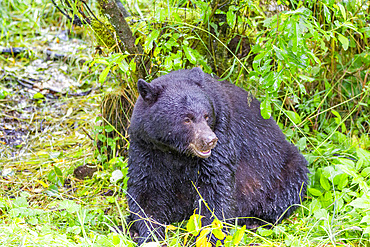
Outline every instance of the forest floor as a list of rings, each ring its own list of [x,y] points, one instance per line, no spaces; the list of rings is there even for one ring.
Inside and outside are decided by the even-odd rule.
[[[135,246],[125,229],[125,217],[128,213],[124,191],[126,158],[118,157],[102,162],[96,145],[102,124],[100,107],[103,97],[120,84],[110,73],[103,84],[98,81],[104,67],[100,64],[90,65],[96,55],[94,41],[87,30],[71,28],[55,10],[51,3],[42,3],[30,9],[21,1],[12,5],[19,7],[8,12],[9,18],[13,20],[11,25],[7,26],[7,35],[1,35],[0,43],[0,246]],[[236,227],[231,231],[231,246],[370,246],[370,199],[365,192],[369,186],[370,162],[369,135],[349,136],[340,139],[348,146],[342,149],[339,161],[335,155],[339,149],[335,144],[323,146],[322,157],[330,163],[335,159],[336,164],[324,169],[319,173],[314,173],[313,164],[318,159],[306,148],[302,148],[311,165],[312,177],[317,176],[318,184],[312,187],[306,201],[293,215],[273,229],[261,228],[254,232]],[[183,225],[168,227],[169,236],[166,246],[195,246],[194,241],[188,240],[190,225]],[[28,21],[42,12],[48,17],[27,22],[23,19],[24,12]],[[13,47],[20,47],[25,50],[8,51]],[[286,134],[292,131],[288,127],[283,126]],[[337,204],[344,211],[336,211]],[[196,246],[208,246],[204,243]],[[338,167],[346,172],[339,172]],[[336,190],[332,191],[335,184]]]

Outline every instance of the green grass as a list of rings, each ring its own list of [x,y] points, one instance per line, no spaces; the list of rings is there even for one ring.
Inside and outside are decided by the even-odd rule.
[[[141,2],[139,6],[147,19],[136,22],[139,18],[133,16],[132,29],[136,30],[149,60],[148,80],[170,70],[201,65],[205,71],[211,72],[213,62],[217,65],[219,75],[234,81],[264,100],[264,114],[272,114],[290,141],[296,144],[308,160],[311,173],[307,198],[293,215],[274,228],[251,231],[231,225],[225,246],[257,244],[261,246],[370,246],[370,180],[370,116],[369,77],[370,51],[367,45],[369,33],[363,9],[350,0],[343,13],[343,4],[336,0],[336,6],[325,2],[317,6],[331,10],[330,19],[326,11],[295,11],[280,13],[279,28],[273,15],[270,19],[265,15],[264,5],[252,3],[239,12],[230,9],[228,25],[234,25],[232,16],[242,12],[242,23],[248,23],[248,38],[256,45],[251,48],[257,54],[254,64],[250,62],[252,56],[241,58],[234,56],[217,59],[204,40],[211,32],[206,27],[197,24],[199,20],[207,20],[209,13],[205,5],[196,10],[178,9],[174,0],[169,9],[166,1],[155,6]],[[103,47],[101,56],[95,50],[96,39],[88,26],[75,28],[47,1],[0,1],[0,47],[26,47],[28,51],[15,57],[9,54],[0,54],[0,246],[135,246],[128,234],[112,230],[119,226],[126,228],[125,217],[128,213],[124,190],[127,159],[99,153],[95,144],[98,139],[115,149],[119,143],[105,135],[113,130],[100,116],[100,104],[107,93],[116,92],[118,85],[135,95],[134,84],[131,74],[134,67],[130,56],[111,53]],[[195,246],[193,235],[210,231],[221,234],[219,223],[201,228],[194,223],[197,219],[196,214],[188,222],[167,227],[167,246]],[[89,179],[79,180],[72,174],[77,166],[97,165],[98,171]],[[44,51],[50,48],[54,52],[67,55],[73,59],[57,61],[45,61]],[[309,28],[297,27],[295,34],[287,27],[302,19]],[[70,40],[65,41],[58,36],[70,28]],[[43,88],[60,84],[58,93]],[[33,83],[32,88],[25,87],[21,78]],[[216,38],[221,47],[227,47],[227,41]],[[72,95],[91,90],[90,94],[82,96]],[[206,242],[199,240],[197,246],[207,246]],[[116,170],[121,171],[124,178],[120,179]],[[229,38],[239,30],[235,27]],[[298,35],[296,44],[290,43]],[[303,57],[311,52],[310,58]],[[162,32],[153,32],[154,28]]]

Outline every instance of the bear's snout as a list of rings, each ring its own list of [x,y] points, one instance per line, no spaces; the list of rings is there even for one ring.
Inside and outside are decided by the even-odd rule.
[[[205,134],[203,141],[202,139],[203,144],[202,142],[202,148],[203,146],[202,150],[206,150],[214,148],[216,146],[218,139],[216,135],[215,136],[214,132],[210,132],[212,133],[206,133],[206,136]]]
[[[195,133],[193,141],[190,143],[189,147],[192,154],[201,158],[208,158],[211,154],[211,150],[216,146],[218,139],[216,135],[208,125],[208,124],[202,122],[195,125]]]

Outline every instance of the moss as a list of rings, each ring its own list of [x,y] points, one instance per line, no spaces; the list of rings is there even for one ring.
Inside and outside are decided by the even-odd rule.
[[[109,22],[105,21],[106,22],[102,22],[95,20],[91,21],[91,26],[94,32],[94,34],[97,39],[97,45],[100,46],[107,47],[108,49],[112,49],[113,47],[117,47],[116,37],[116,33],[114,28],[113,27]]]

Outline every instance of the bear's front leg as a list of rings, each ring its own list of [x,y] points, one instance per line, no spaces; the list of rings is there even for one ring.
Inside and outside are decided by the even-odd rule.
[[[139,204],[132,199],[128,199],[128,201],[130,212],[129,223],[131,236],[137,235],[137,242],[139,246],[146,242],[157,241],[163,241],[165,238],[165,226],[160,223],[156,217],[145,211]]]
[[[206,226],[211,225],[216,218],[222,222],[231,222],[235,221],[236,213],[236,205],[234,182],[234,173],[229,170],[225,169],[219,169],[217,165],[214,165],[213,169],[208,169],[205,171],[211,171],[205,176],[199,176],[206,179],[202,180],[198,182],[199,199],[203,199],[196,202],[195,208],[197,208],[200,215],[205,216],[202,219],[202,227]],[[208,236],[212,244],[216,244],[218,239],[213,235]],[[227,232],[227,228],[223,228],[223,232]]]
[[[221,221],[226,221],[235,220],[236,202],[233,195],[232,196],[232,191],[224,191],[220,188],[215,189],[211,184],[210,186],[203,186],[199,188],[199,192],[203,200],[198,200],[195,205],[198,210],[198,213],[205,217],[202,219],[203,226],[210,225],[216,217]]]

